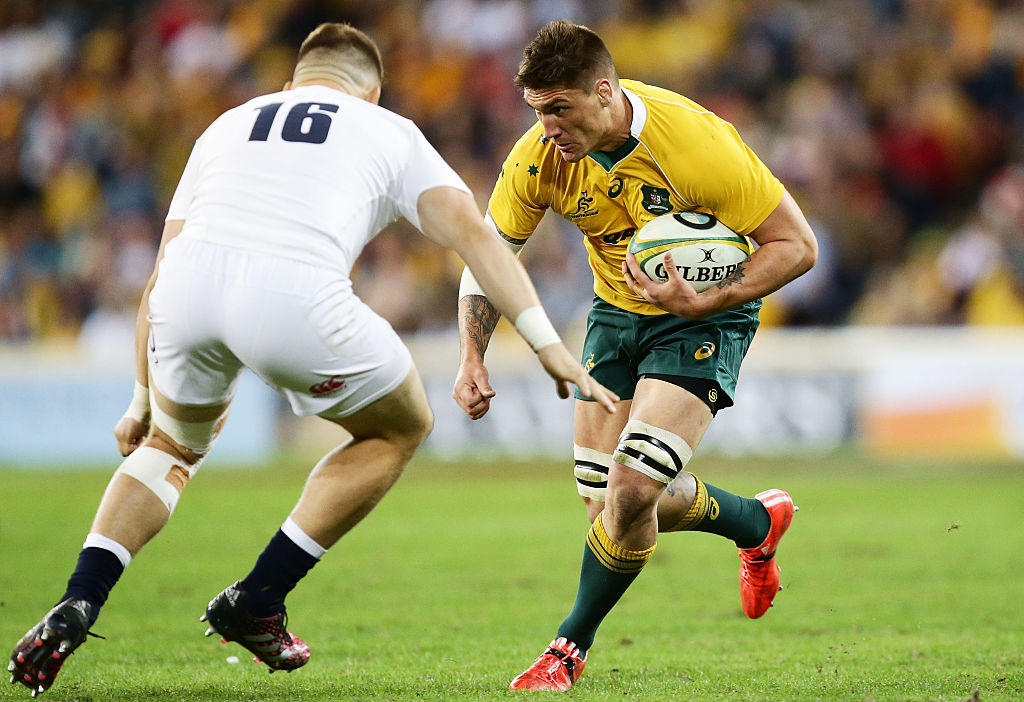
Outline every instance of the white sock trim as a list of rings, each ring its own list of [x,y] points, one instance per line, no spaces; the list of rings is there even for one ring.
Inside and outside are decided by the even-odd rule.
[[[113,553],[120,561],[124,567],[127,567],[132,559],[130,552],[124,546],[110,538],[97,533],[89,533],[87,536],[83,545],[83,549],[91,547],[99,548],[107,550]]]
[[[282,532],[304,551],[318,560],[328,551],[317,543],[308,535],[289,517],[283,524],[281,528]]]

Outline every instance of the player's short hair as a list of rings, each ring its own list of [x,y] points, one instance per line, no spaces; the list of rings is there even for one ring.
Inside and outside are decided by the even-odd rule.
[[[589,28],[563,20],[555,20],[541,28],[536,36],[525,49],[514,83],[520,88],[539,90],[551,88],[574,88],[589,93],[597,79],[608,78],[616,85],[618,78],[611,55],[601,38]]]
[[[383,83],[384,72],[383,63],[379,49],[373,40],[362,31],[347,23],[322,23],[307,36],[300,46],[296,62],[297,73],[304,65],[327,64],[338,65],[360,76],[373,81],[378,85]]]

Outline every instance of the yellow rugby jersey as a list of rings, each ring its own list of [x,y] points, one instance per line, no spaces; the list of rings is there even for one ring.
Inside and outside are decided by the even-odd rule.
[[[713,213],[724,224],[740,234],[750,234],[781,202],[783,185],[742,141],[732,125],[694,102],[674,92],[630,80],[619,81],[633,109],[629,140],[615,152],[596,152],[576,163],[564,162],[552,143],[542,142],[543,128],[539,122],[517,141],[504,163],[488,205],[491,217],[505,239],[522,245],[532,234],[548,207],[576,225],[583,235],[595,281],[593,290],[598,297],[624,310],[650,315],[666,314],[630,291],[620,271],[631,235],[654,217],[673,211],[700,211]]]

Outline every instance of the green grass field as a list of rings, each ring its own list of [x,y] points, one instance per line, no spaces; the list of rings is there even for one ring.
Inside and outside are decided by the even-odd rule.
[[[91,639],[75,654],[45,698],[56,700],[484,700],[529,696],[507,690],[508,681],[538,655],[573,602],[586,524],[567,465],[445,465],[418,460],[373,514],[334,549],[289,598],[290,628],[312,644],[311,663],[296,673],[269,675],[239,647],[204,638],[198,618],[210,596],[243,575],[296,499],[309,463],[292,458],[269,470],[227,470],[210,461],[187,491],[169,527],[130,565],[95,628],[106,640]],[[706,534],[665,534],[651,563],[601,628],[585,674],[568,698],[584,700],[1024,700],[1024,581],[1018,556],[1024,552],[1024,468],[1021,464],[885,463],[851,455],[818,459],[740,462],[704,457],[690,466],[708,481],[747,495],[773,485],[790,490],[801,508],[779,554],[785,589],[764,619],[750,622],[740,612],[736,581],[738,562],[732,544]],[[0,636],[5,653],[61,594],[109,471],[35,472],[7,470],[0,472]],[[0,699],[29,698],[22,686],[1,686]]]

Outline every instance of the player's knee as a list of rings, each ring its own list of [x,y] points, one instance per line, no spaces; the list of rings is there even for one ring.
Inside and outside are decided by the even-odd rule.
[[[419,448],[429,435],[433,428],[434,422],[434,414],[427,404],[410,411],[408,417],[402,422],[400,430],[395,438],[400,445],[411,455]]]
[[[173,513],[181,493],[197,468],[197,464],[191,464],[180,456],[168,451],[158,445],[152,445],[148,439],[147,443],[133,451],[121,464],[116,472],[134,478],[153,493],[164,505],[169,513]]]
[[[605,501],[606,508],[613,505],[616,510],[630,514],[640,512],[657,503],[663,489],[660,483],[651,480],[637,471],[618,465],[614,465],[611,472],[612,477]]]
[[[597,502],[596,510],[591,517],[591,522],[601,510],[605,497],[608,481],[609,470],[614,462],[611,454],[606,453],[574,444],[574,472],[578,492],[583,499]],[[588,515],[590,510],[588,502]]]
[[[421,421],[421,435],[419,441],[422,444],[433,430],[435,421],[435,417],[433,412],[428,406],[422,414]]]
[[[588,522],[592,523],[602,511],[605,505],[603,501],[598,501],[588,498],[583,498],[583,499],[587,513]]]
[[[683,470],[692,456],[692,450],[688,443],[676,434],[632,418],[626,424],[619,438],[619,442],[613,455],[614,462],[666,486]]]
[[[212,420],[200,422],[188,422],[174,418],[160,408],[157,402],[151,403],[153,427],[168,440],[194,468],[198,466],[209,451],[218,435],[226,419],[228,411],[226,410],[219,416]]]

